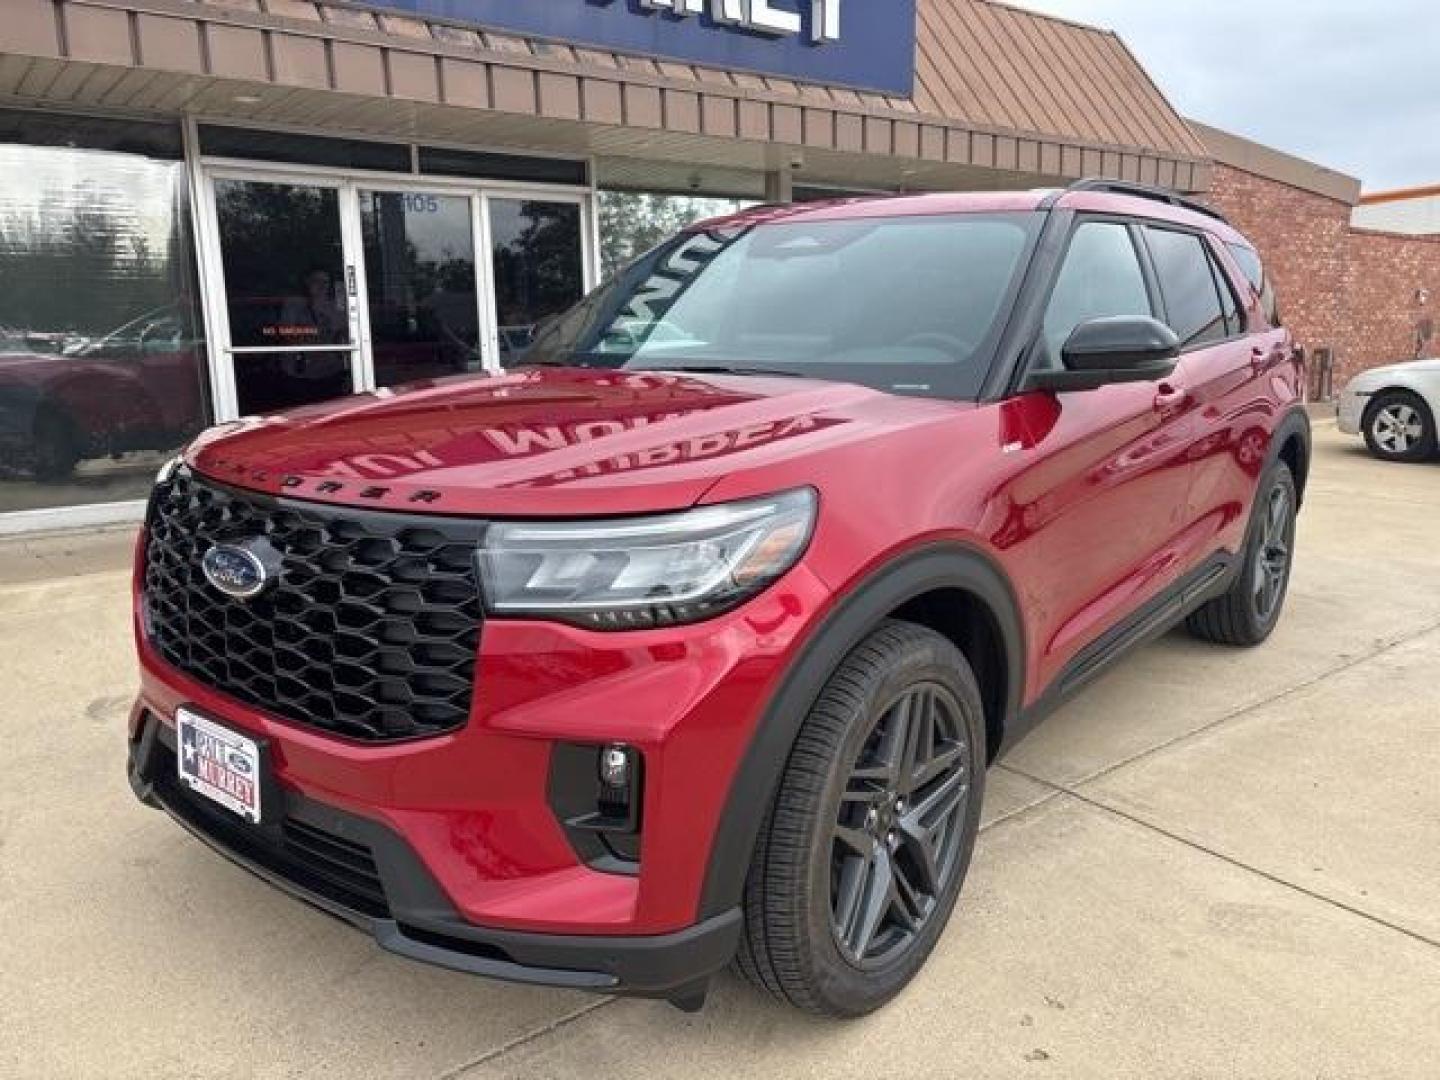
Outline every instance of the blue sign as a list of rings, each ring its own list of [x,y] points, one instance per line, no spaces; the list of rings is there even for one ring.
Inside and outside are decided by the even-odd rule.
[[[674,60],[908,97],[914,90],[917,0],[365,0],[369,5],[474,24],[486,28]]]

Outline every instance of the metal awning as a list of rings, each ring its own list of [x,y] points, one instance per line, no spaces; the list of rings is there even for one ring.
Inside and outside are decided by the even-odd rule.
[[[198,114],[212,119],[585,155],[602,160],[601,174],[634,184],[679,187],[691,172],[705,171],[705,187],[754,185],[757,173],[802,164],[804,182],[892,188],[1001,187],[1099,175],[1199,191],[1209,185],[1206,151],[1116,35],[986,0],[921,0],[916,91],[909,100],[584,48],[321,0],[5,0],[5,27],[0,39],[0,101],[150,115]]]

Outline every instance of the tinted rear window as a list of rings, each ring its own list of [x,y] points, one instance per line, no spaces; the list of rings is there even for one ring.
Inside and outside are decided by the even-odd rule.
[[[1262,311],[1272,326],[1280,326],[1281,322],[1276,294],[1265,272],[1261,258],[1255,250],[1247,245],[1235,243],[1227,243],[1227,248],[1246,278],[1260,296]]]
[[[1200,237],[1190,233],[1147,227],[1146,235],[1167,311],[1169,325],[1186,347],[1222,340],[1229,334],[1210,258]]]

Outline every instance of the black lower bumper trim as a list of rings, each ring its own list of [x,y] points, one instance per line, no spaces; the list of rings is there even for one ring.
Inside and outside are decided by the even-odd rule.
[[[373,853],[384,887],[389,911],[362,910],[319,879],[313,879],[271,843],[262,830],[210,815],[173,777],[172,732],[155,717],[147,716],[139,736],[131,745],[128,770],[131,786],[142,801],[163,810],[199,839],[228,859],[278,888],[373,935],[382,948],[402,956],[462,972],[519,983],[666,998],[690,992],[729,963],[739,942],[742,915],[737,908],[671,934],[648,936],[558,935],[478,927],[462,918],[405,841],[384,826],[286,791],[282,796],[285,813],[366,844]]]

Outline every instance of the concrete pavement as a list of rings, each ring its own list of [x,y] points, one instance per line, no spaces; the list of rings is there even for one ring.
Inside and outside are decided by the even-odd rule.
[[[127,535],[0,543],[0,670],[10,737],[0,794],[0,1077],[608,1077],[663,1076],[1172,1077],[1431,1077],[1440,1051],[1440,466],[1385,466],[1322,425],[1288,610],[1273,640],[1256,651],[1221,650],[1174,634],[1128,660],[1056,715],[992,773],[984,833],[955,918],[920,981],[890,1008],[858,1024],[823,1023],[776,1007],[727,976],[697,1017],[663,1005],[497,985],[415,965],[379,952],[368,939],[249,878],[132,800],[121,771],[124,714],[134,681],[128,634]]]

